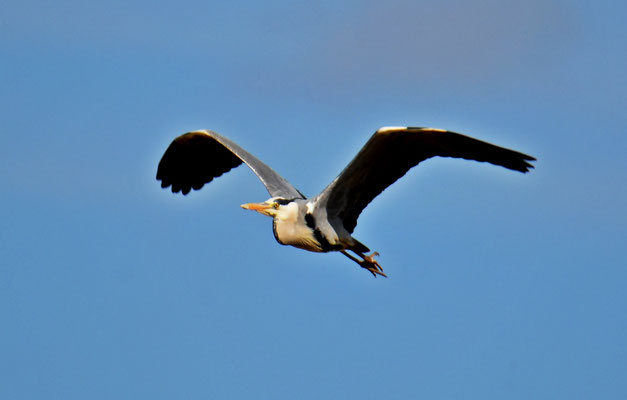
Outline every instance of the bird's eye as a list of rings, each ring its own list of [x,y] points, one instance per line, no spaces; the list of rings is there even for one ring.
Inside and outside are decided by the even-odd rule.
[[[278,209],[279,208],[279,204],[278,202],[274,202],[272,206],[274,209]]]

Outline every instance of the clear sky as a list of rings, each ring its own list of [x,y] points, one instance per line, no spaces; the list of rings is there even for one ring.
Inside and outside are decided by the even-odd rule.
[[[518,399],[627,399],[627,160],[627,26],[625,1],[405,1],[53,1],[8,0],[0,4],[0,396],[4,399]],[[538,157],[537,168],[527,175],[461,159],[432,159],[418,166],[374,201],[362,214],[354,236],[379,253],[389,279],[375,279],[341,254],[314,254],[275,243],[269,218],[239,208],[240,203],[263,201],[269,196],[252,172],[242,166],[186,197],[162,190],[155,179],[157,162],[172,139],[183,132],[207,128],[227,135],[269,164],[308,196],[316,195],[347,163],[377,128],[388,125],[429,126],[457,131]]]

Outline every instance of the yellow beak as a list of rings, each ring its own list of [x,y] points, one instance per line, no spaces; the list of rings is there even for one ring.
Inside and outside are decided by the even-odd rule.
[[[269,206],[267,204],[263,203],[249,203],[245,204],[242,204],[241,207],[245,209],[257,211],[261,211],[267,209]]]
[[[274,215],[274,211],[275,211],[271,204],[270,204],[264,202],[260,203],[252,203],[242,204],[241,207],[245,209],[250,210],[256,211],[265,215],[272,216]]]

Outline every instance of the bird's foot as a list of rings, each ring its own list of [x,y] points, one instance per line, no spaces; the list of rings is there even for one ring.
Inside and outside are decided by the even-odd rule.
[[[361,267],[367,269],[375,278],[378,275],[380,275],[387,278],[387,275],[383,271],[383,269],[378,262],[374,257],[379,256],[379,252],[374,252],[369,255],[363,255],[363,260],[358,262]]]

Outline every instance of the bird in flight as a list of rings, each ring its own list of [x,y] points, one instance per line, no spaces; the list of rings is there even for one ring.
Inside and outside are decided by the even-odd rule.
[[[160,160],[156,177],[161,183],[162,189],[170,186],[173,193],[181,192],[186,196],[192,189],[198,190],[211,181],[243,163],[247,164],[265,186],[271,197],[264,202],[243,204],[243,208],[256,211],[273,218],[273,234],[279,243],[314,252],[339,251],[375,276],[387,277],[376,258],[378,252],[368,253],[370,249],[352,236],[360,213],[378,195],[420,162],[436,156],[459,158],[489,163],[524,173],[529,171],[535,158],[519,152],[500,147],[454,132],[438,129],[419,127],[384,127],[375,132],[355,157],[333,181],[317,196],[309,199],[267,165],[228,138],[208,130],[202,130],[186,133],[174,139]]]

